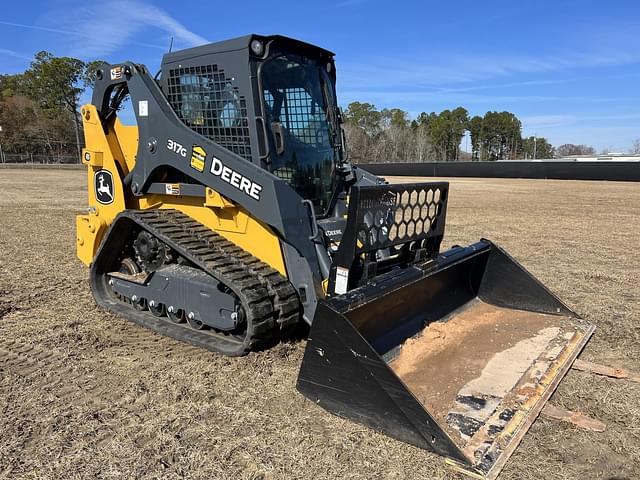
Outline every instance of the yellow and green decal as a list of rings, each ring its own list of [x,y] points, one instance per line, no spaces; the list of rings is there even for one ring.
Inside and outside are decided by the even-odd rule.
[[[190,164],[191,167],[200,172],[204,172],[205,161],[207,154],[204,148],[198,145],[192,145],[192,152]]]

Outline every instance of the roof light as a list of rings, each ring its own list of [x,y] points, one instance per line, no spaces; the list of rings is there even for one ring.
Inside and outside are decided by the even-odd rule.
[[[264,45],[262,41],[258,40],[252,40],[250,44],[250,47],[253,53],[258,56],[262,56],[264,52]]]

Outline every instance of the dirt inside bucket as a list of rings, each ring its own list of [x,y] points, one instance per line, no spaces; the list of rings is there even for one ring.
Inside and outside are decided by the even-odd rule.
[[[546,348],[550,340],[559,333],[563,317],[497,307],[479,301],[475,301],[446,320],[432,323],[419,334],[405,341],[396,357],[388,364],[427,410],[432,414],[458,445],[463,446],[466,441],[455,428],[448,427],[447,414],[453,409],[456,398],[471,386],[474,390],[502,398]]]

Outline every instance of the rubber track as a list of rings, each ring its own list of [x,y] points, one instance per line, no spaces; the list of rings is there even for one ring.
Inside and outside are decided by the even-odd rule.
[[[156,331],[207,349],[231,355],[241,355],[253,350],[267,347],[277,342],[282,332],[297,324],[299,317],[299,304],[297,293],[289,281],[278,272],[215,232],[179,211],[178,210],[129,210],[120,214],[114,223],[124,216],[156,236],[179,254],[232,289],[241,300],[252,324],[248,337],[242,344],[235,338],[224,333],[211,330],[196,331],[186,326],[171,324],[168,319],[157,319],[147,312],[138,312],[125,303],[118,305],[96,298],[101,305]]]
[[[176,223],[191,235],[197,235],[200,240],[207,242],[211,248],[221,248],[230,253],[232,258],[240,262],[265,283],[270,295],[273,299],[273,306],[276,320],[282,330],[286,330],[296,325],[300,317],[300,307],[297,292],[288,279],[284,277],[275,269],[262,262],[240,247],[225,239],[215,232],[175,210],[171,210],[173,214],[188,219],[188,221],[182,220]]]

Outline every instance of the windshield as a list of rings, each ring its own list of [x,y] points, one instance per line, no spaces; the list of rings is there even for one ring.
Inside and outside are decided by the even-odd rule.
[[[270,59],[263,65],[261,77],[267,124],[272,128],[271,149],[272,172],[289,183],[303,198],[313,202],[317,214],[322,215],[327,211],[334,188],[334,170],[338,151],[332,136],[338,127],[330,123],[335,107],[335,102],[332,83],[325,69],[325,65],[317,61],[297,55],[286,54]]]

